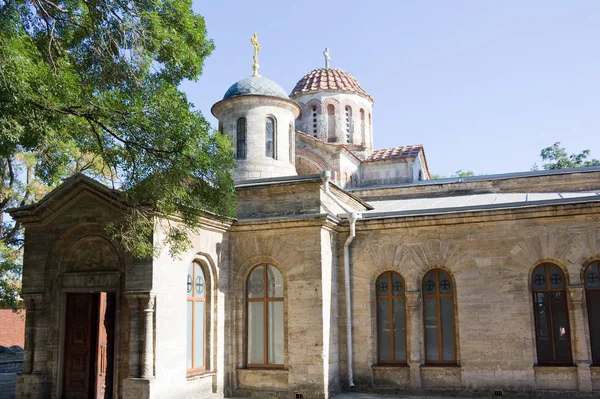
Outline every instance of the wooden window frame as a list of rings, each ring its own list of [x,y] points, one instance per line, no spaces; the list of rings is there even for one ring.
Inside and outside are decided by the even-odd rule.
[[[275,117],[271,115],[270,115],[265,118],[265,155],[267,158],[271,158],[275,160],[277,160],[277,121]],[[267,153],[268,148],[267,143],[268,142],[267,137],[267,131],[268,121],[271,120],[273,125],[273,131],[272,148],[273,152],[272,156]]]
[[[208,365],[207,347],[206,343],[208,334],[207,327],[207,320],[208,316],[207,311],[208,308],[207,303],[207,299],[209,292],[209,286],[207,282],[206,275],[204,268],[200,262],[194,261],[192,264],[192,293],[194,293],[194,286],[196,279],[196,265],[199,266],[204,282],[204,295],[201,299],[200,297],[188,296],[186,302],[192,302],[192,346],[191,350],[192,368],[186,369],[187,374],[188,376],[203,373],[209,370]],[[204,309],[204,318],[202,327],[204,331],[202,344],[203,348],[202,352],[204,357],[203,367],[194,367],[195,362],[194,360],[196,345],[195,333],[197,325],[195,318],[195,308],[197,303],[203,303]]]
[[[424,352],[425,365],[432,366],[454,366],[458,364],[457,347],[457,332],[456,325],[455,302],[455,285],[451,273],[442,269],[432,269],[425,274],[422,280],[423,304],[423,333],[425,353]],[[425,298],[435,298],[436,305],[437,323],[438,358],[443,360],[427,360],[427,339],[426,328],[425,305]],[[442,297],[451,298],[452,302],[453,321],[454,355],[454,360],[444,360],[443,351],[443,335],[442,326],[441,299]],[[445,273],[449,276],[451,287],[451,293],[441,294],[439,291],[439,273],[441,272]],[[435,292],[432,294],[427,294],[423,286],[426,279],[433,272],[435,276]]]
[[[376,319],[377,341],[377,360],[378,364],[388,366],[406,366],[408,362],[407,322],[406,317],[406,288],[405,281],[401,275],[394,271],[386,271],[378,276],[375,281],[375,285],[382,275],[388,274],[387,282],[389,287],[392,287],[392,280],[395,273],[400,279],[403,286],[402,295],[392,295],[393,290],[389,290],[389,295],[380,295],[376,285],[375,287],[376,297]],[[404,307],[404,323],[405,331],[404,338],[406,357],[405,359],[400,361],[395,359],[395,339],[394,334],[395,332],[393,320],[393,299],[402,299]],[[379,301],[388,301],[389,305],[390,335],[390,357],[393,360],[381,360],[380,355],[380,349],[379,306]]]
[[[571,342],[568,297],[566,292],[567,282],[565,274],[561,267],[553,263],[546,262],[538,264],[532,271],[530,279],[531,285],[534,322],[535,329],[536,347],[537,362],[539,366],[573,366],[573,355]],[[558,361],[554,360],[547,362],[540,363],[538,349],[538,325],[536,314],[536,303],[535,294],[540,293],[545,293],[548,298],[548,310],[550,325],[550,334],[552,346],[552,357],[556,360],[556,344],[554,334],[554,313],[552,309],[551,292],[563,292],[565,299],[566,311],[567,341],[569,344],[569,353],[570,361]],[[535,285],[533,281],[536,270],[542,267],[545,269],[546,282],[550,281],[550,266],[556,266],[560,271],[564,284],[564,288],[553,288],[547,283],[546,288],[542,289],[535,289]]]
[[[284,302],[284,316],[285,318],[285,280],[283,283],[283,297],[273,298],[268,297],[269,284],[267,271],[269,266],[274,267],[283,275],[279,269],[273,265],[267,264],[260,264],[253,267],[250,271],[246,279],[245,286],[246,305],[245,320],[245,342],[247,365],[248,368],[259,368],[280,369],[284,369],[284,364],[272,364],[268,363],[268,343],[268,322],[269,318],[268,307],[268,303],[273,302]],[[265,363],[260,364],[256,363],[250,363],[249,356],[249,321],[248,317],[249,313],[249,302],[262,302],[263,304],[264,319],[263,334],[263,346],[264,350],[263,357]],[[249,298],[248,283],[253,271],[263,265],[263,279],[264,283],[263,296],[262,298]],[[285,337],[286,331],[284,318],[283,326],[284,332],[284,353],[285,351]]]
[[[247,122],[246,118],[242,116],[236,120],[236,159],[246,159],[247,155]],[[241,151],[240,146],[240,141],[244,142],[243,143],[243,151]],[[240,121],[243,125],[243,131],[241,131],[240,126]],[[240,136],[244,136],[241,139]]]

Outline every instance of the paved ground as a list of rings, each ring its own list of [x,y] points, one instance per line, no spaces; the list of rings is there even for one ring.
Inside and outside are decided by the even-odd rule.
[[[342,393],[340,394],[336,394],[334,398],[337,399],[391,399],[395,398],[410,399],[452,399],[447,397],[416,396],[404,395],[392,395],[374,394],[352,393]],[[465,397],[453,397],[453,399],[472,399]]]
[[[335,399],[391,399],[395,398],[410,399],[450,399],[447,397],[443,398],[439,397],[427,397],[387,395],[366,394],[356,393],[342,393],[335,395]],[[14,399],[14,390],[16,382],[16,374],[0,374],[0,399]],[[456,397],[453,399],[461,399]],[[468,399],[464,397],[462,399]]]
[[[16,382],[16,374],[13,373],[11,374],[0,373],[0,399],[14,399],[14,390]]]

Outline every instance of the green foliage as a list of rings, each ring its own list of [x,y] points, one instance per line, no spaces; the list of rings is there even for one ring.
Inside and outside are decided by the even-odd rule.
[[[0,241],[0,306],[9,307],[19,307],[18,296],[21,289],[21,273],[22,269],[21,258],[19,251],[13,247],[8,246]]]
[[[452,177],[464,177],[473,176],[476,174],[472,171],[464,171],[460,169],[450,176],[440,175],[431,175],[431,179],[442,179]]]
[[[155,216],[177,215],[185,224],[169,223],[164,226],[166,241],[173,246],[173,254],[180,252],[189,240],[189,234],[198,224],[199,218],[206,210],[228,218],[234,211],[234,187],[228,171],[234,164],[229,138],[214,133],[202,115],[194,109],[178,86],[184,80],[196,80],[202,72],[203,61],[213,50],[213,42],[207,39],[203,17],[192,13],[190,0],[140,0],[123,2],[119,0],[0,0],[0,197],[0,213],[3,218],[0,239],[7,249],[17,250],[21,244],[22,228],[4,215],[7,208],[31,203],[72,173],[85,173],[125,192],[123,200],[130,205],[121,225],[111,227],[111,232],[135,257],[151,256],[154,247],[149,242],[149,227],[153,227]],[[3,251],[0,255],[0,263],[10,257]]]
[[[542,165],[543,169],[546,170],[583,167],[592,166],[600,166],[600,160],[596,159],[586,160],[590,153],[590,149],[583,150],[581,153],[568,155],[566,149],[561,147],[559,141],[550,146],[542,149],[540,155],[543,161],[551,161]],[[534,164],[533,170],[537,170],[538,168],[537,164]]]

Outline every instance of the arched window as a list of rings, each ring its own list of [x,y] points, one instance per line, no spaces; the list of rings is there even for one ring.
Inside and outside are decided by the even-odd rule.
[[[600,365],[600,262],[595,261],[586,266],[584,273],[586,300],[587,306],[591,345],[592,357],[592,361],[594,365]]]
[[[237,146],[236,157],[238,159],[246,159],[246,117],[241,117],[237,119],[236,136],[236,142]]]
[[[546,263],[537,266],[534,270],[532,276],[532,283],[533,301],[535,321],[538,364],[572,364],[567,304],[565,275],[557,265]]]
[[[379,363],[407,364],[406,343],[405,292],[404,280],[398,273],[389,271],[380,275],[376,282],[377,312],[378,361]]]
[[[266,117],[266,157],[276,159],[276,120],[272,117]]]
[[[328,124],[328,142],[334,142],[336,141],[335,132],[335,110],[334,105],[330,104],[327,106]]]
[[[360,124],[361,140],[361,144],[364,145],[365,145],[366,141],[365,134],[365,113],[364,109],[361,108],[360,111]]]
[[[423,279],[424,323],[425,334],[426,360],[426,364],[456,364],[456,345],[454,311],[454,292],[452,280],[447,272],[438,269],[434,269],[427,273]]]
[[[207,369],[207,352],[206,348],[207,328],[206,301],[208,289],[209,288],[201,265],[197,262],[193,262],[188,266],[187,281],[187,343],[186,366],[188,372],[202,371]]]
[[[312,123],[313,129],[313,136],[316,137],[317,137],[317,108],[318,107],[314,106],[312,108],[312,118],[313,125]]]
[[[294,148],[295,144],[294,127],[293,123],[289,123],[289,161],[293,166],[294,162]]]
[[[346,143],[350,143],[353,141],[354,125],[353,120],[352,109],[349,105],[345,107],[346,119]]]
[[[251,367],[258,367],[270,365],[276,365],[283,366],[284,360],[284,285],[282,275],[276,267],[269,265],[259,265],[253,269],[247,281],[247,364]]]

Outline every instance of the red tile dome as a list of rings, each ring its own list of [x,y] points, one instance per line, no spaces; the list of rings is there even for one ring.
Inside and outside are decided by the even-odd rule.
[[[330,91],[355,93],[373,101],[372,97],[364,90],[353,76],[343,70],[335,68],[320,68],[312,71],[299,80],[289,96],[293,98],[304,94],[313,93],[321,91]]]

